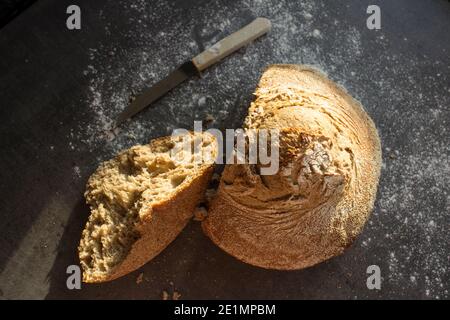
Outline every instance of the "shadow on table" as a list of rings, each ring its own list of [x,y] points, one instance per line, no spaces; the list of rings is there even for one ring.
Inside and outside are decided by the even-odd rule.
[[[165,291],[171,299],[175,293],[181,294],[181,299],[272,299],[345,298],[352,297],[357,288],[355,282],[363,281],[347,275],[347,271],[342,269],[336,258],[312,268],[298,271],[280,271],[257,268],[241,262],[227,254],[214,245],[202,232],[200,223],[192,221],[173,243],[154,259],[136,271],[113,281],[101,284],[82,284],[81,290],[69,290],[66,286],[66,267],[72,264],[78,264],[77,248],[81,232],[90,211],[81,198],[73,211],[59,245],[56,260],[48,276],[50,286],[46,299],[161,299]]]

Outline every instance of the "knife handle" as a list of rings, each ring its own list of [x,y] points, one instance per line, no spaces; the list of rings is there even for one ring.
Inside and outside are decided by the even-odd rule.
[[[259,37],[268,32],[271,28],[271,21],[265,18],[256,18],[255,20],[241,29],[231,34],[196,56],[191,60],[199,71],[202,71],[232,53]]]

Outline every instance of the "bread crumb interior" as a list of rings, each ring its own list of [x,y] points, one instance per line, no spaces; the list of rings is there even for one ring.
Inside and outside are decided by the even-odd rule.
[[[140,233],[136,227],[143,217],[151,216],[153,205],[171,198],[177,191],[192,180],[198,172],[211,164],[209,155],[215,154],[214,136],[198,133],[191,133],[183,136],[156,139],[150,145],[138,145],[122,152],[113,159],[102,163],[95,173],[89,178],[85,195],[87,202],[91,208],[91,214],[82,235],[79,248],[80,261],[84,271],[90,278],[102,277],[108,274],[124,259],[134,243],[140,238]],[[204,157],[197,157],[200,151]]]

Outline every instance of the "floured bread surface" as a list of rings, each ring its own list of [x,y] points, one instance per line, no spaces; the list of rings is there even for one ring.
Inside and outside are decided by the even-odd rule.
[[[375,198],[380,171],[381,158],[380,143],[375,126],[360,104],[339,87],[319,72],[306,66],[288,65],[275,65],[268,68],[262,76],[245,122],[247,129],[279,129],[279,171],[274,175],[261,175],[259,164],[226,165],[216,198],[212,202],[207,219],[203,223],[204,232],[219,246],[232,255],[248,263],[267,268],[284,269],[299,269],[313,265],[343,252],[360,232],[372,209]]]
[[[190,133],[174,137],[165,137],[153,140],[149,145],[138,145],[122,152],[113,159],[102,163],[94,174],[90,177],[85,194],[86,199],[91,208],[91,214],[82,235],[79,247],[79,256],[83,271],[83,279],[87,282],[100,282],[114,279],[136,269],[155,256],[174,239],[190,219],[197,204],[203,195],[212,171],[217,149],[216,139],[208,133]]]

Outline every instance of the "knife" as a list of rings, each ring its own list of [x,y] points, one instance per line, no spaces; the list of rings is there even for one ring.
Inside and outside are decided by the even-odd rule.
[[[223,39],[190,60],[184,63],[177,69],[172,72],[165,78],[161,80],[135,98],[119,115],[115,123],[116,127],[160,98],[166,93],[190,77],[196,75],[210,66],[266,33],[271,30],[271,21],[265,18],[256,18],[254,21]]]

